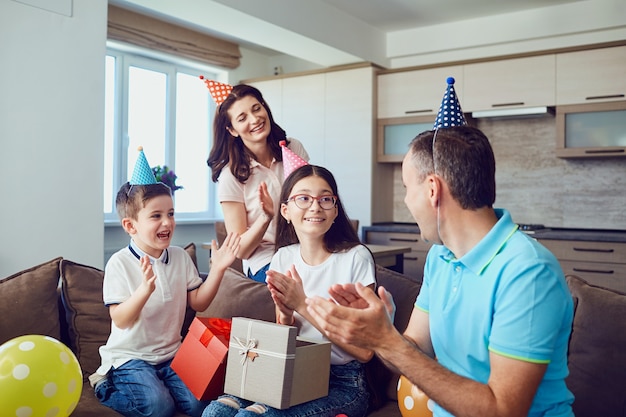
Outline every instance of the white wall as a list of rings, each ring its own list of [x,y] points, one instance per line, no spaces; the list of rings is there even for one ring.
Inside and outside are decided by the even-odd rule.
[[[0,241],[0,277],[4,277],[23,269],[59,256],[98,267],[103,267],[103,162],[104,64],[107,18],[107,0],[50,0],[38,3],[70,9],[71,17],[11,0],[0,0],[0,54],[2,61],[0,68],[1,91],[0,100],[0,172],[2,195],[0,210],[2,237]]]

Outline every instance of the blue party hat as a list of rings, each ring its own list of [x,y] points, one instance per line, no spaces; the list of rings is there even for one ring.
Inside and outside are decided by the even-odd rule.
[[[452,77],[448,77],[446,81],[448,85],[445,93],[434,124],[433,130],[450,127],[467,125],[466,121],[456,94],[454,87],[455,79]]]
[[[154,174],[148,163],[142,148],[141,145],[138,149],[139,153],[130,182],[129,181],[130,185],[143,185],[156,184],[157,182]]]

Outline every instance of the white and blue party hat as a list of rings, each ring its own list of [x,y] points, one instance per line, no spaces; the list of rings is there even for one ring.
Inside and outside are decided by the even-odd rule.
[[[466,121],[456,94],[454,87],[455,79],[452,77],[448,77],[446,81],[448,85],[445,93],[434,124],[433,130],[450,127],[467,125]]]
[[[157,182],[154,173],[149,165],[147,160],[143,151],[143,147],[139,146],[138,149],[139,153],[129,185],[143,185],[156,184]]]

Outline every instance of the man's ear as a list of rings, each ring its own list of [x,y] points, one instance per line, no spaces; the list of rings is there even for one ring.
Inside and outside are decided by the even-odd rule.
[[[121,224],[123,228],[127,233],[132,235],[136,233],[136,231],[133,220],[129,218],[124,218],[121,220]]]
[[[435,175],[429,176],[429,197],[433,206],[436,207],[439,205],[439,197],[442,190],[441,187],[442,185],[440,179]]]

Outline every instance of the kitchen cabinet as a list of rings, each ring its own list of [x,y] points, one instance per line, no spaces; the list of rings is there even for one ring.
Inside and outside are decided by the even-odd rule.
[[[427,253],[432,245],[422,240],[419,233],[393,232],[373,231],[363,227],[363,234],[362,238],[365,244],[372,244],[392,246],[406,246],[411,248],[410,252],[404,254],[404,261],[403,268],[404,274],[417,281],[422,281],[423,277],[423,271]]]
[[[279,78],[243,81],[259,88],[268,101],[277,122],[291,136],[302,142],[310,156],[310,163],[323,166],[332,172],[338,184],[341,200],[349,217],[359,220],[362,225],[390,218],[391,207],[385,207],[384,202],[392,201],[392,190],[388,185],[393,181],[393,170],[375,165],[375,92],[374,87],[376,71],[371,65],[358,65],[349,68],[303,74],[286,75]],[[265,93],[265,89],[273,93],[272,100]]]
[[[555,92],[556,87],[555,74],[555,54],[469,64],[464,65],[464,74],[463,95],[459,94],[462,110],[467,112],[528,107],[554,106],[556,101]]]
[[[447,87],[446,78],[455,77],[455,89],[463,104],[463,65],[436,68],[380,74],[377,79],[378,89],[378,118],[391,118],[428,115],[436,116]]]
[[[560,158],[588,158],[611,157],[626,157],[626,114],[626,101],[615,101],[573,105],[557,106],[556,119],[557,134],[556,139],[556,156]]]
[[[626,292],[626,243],[612,242],[568,240],[538,239],[540,243],[550,250],[558,259],[565,274],[574,274],[593,284]]]
[[[395,163],[402,162],[409,148],[410,142],[420,133],[427,130],[432,130],[436,117],[436,115],[430,116],[421,116],[394,118],[378,119],[377,126],[377,161],[383,163]]]
[[[556,105],[582,104],[611,101],[617,101],[626,99],[626,46],[613,47],[556,54]]]

